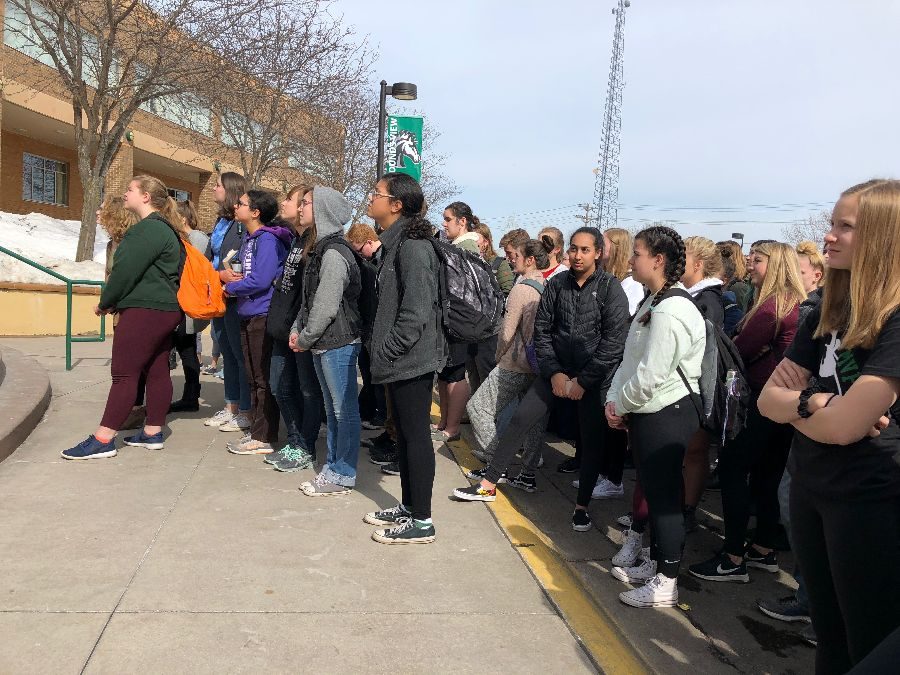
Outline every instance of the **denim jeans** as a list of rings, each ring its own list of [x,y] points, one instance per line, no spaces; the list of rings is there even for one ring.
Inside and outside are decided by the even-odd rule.
[[[240,319],[237,312],[237,305],[235,301],[227,301],[225,316],[212,319],[212,327],[223,358],[225,398],[225,403],[239,403],[239,410],[243,412],[250,411],[250,388],[245,366],[241,344]]]
[[[312,355],[324,399],[327,422],[327,458],[322,470],[323,478],[332,483],[352,488],[355,484],[361,433],[357,384],[357,360],[362,344],[356,343]]]
[[[270,386],[274,394],[287,430],[287,443],[295,447],[302,447],[314,455],[319,430],[322,420],[322,393],[315,370],[312,353],[308,351],[294,353],[288,346],[287,342],[274,340],[271,362]]]

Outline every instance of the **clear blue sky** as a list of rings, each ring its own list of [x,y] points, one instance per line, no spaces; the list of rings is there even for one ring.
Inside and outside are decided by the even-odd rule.
[[[740,0],[632,0],[625,27],[625,85],[621,143],[620,216],[626,224],[646,220],[673,220],[679,232],[723,239],[737,229],[752,239],[780,235],[781,221],[800,219],[831,205],[841,189],[873,176],[900,177],[900,88],[896,85],[900,64],[900,2],[889,0]],[[416,106],[440,128],[439,151],[450,155],[445,170],[462,188],[460,197],[499,231],[510,215],[532,231],[548,223],[567,229],[578,225],[576,204],[591,200],[612,45],[614,0],[544,2],[456,0],[452,3],[338,0],[332,9],[378,46],[377,79],[415,82],[420,89]],[[402,112],[404,104],[394,101],[393,110]]]

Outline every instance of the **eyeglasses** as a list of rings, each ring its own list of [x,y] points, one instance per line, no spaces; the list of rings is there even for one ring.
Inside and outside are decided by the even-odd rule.
[[[299,201],[299,206],[302,208],[309,205],[312,205],[312,200],[308,200],[304,199]]]
[[[368,198],[373,201],[378,198],[387,198],[394,199],[395,197],[390,194],[382,194],[377,192],[373,190],[368,193]]]
[[[244,206],[249,208],[250,206],[249,202],[245,202],[238,200],[238,202],[234,205],[237,206]]]

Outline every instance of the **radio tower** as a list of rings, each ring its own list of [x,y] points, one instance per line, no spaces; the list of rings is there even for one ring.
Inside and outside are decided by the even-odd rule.
[[[612,10],[616,20],[606,103],[604,112],[602,136],[597,168],[594,171],[596,177],[593,202],[594,206],[594,216],[597,226],[603,230],[616,226],[618,193],[621,119],[621,107],[624,84],[623,69],[625,9],[631,6],[630,0],[617,0],[617,7]]]

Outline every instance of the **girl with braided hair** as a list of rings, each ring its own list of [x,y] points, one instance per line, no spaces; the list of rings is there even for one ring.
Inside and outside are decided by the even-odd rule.
[[[615,374],[606,401],[606,416],[611,428],[627,429],[636,465],[649,508],[652,537],[650,559],[612,568],[612,575],[625,583],[646,584],[620,594],[620,601],[635,607],[672,607],[678,602],[677,579],[684,542],[683,514],[681,501],[683,460],[688,443],[700,425],[699,410],[692,398],[698,390],[705,343],[705,321],[680,280],[685,270],[685,245],[678,233],[670,228],[657,226],[643,230],[636,236],[631,263],[633,277],[651,292],[638,309],[628,334],[623,360]]]

